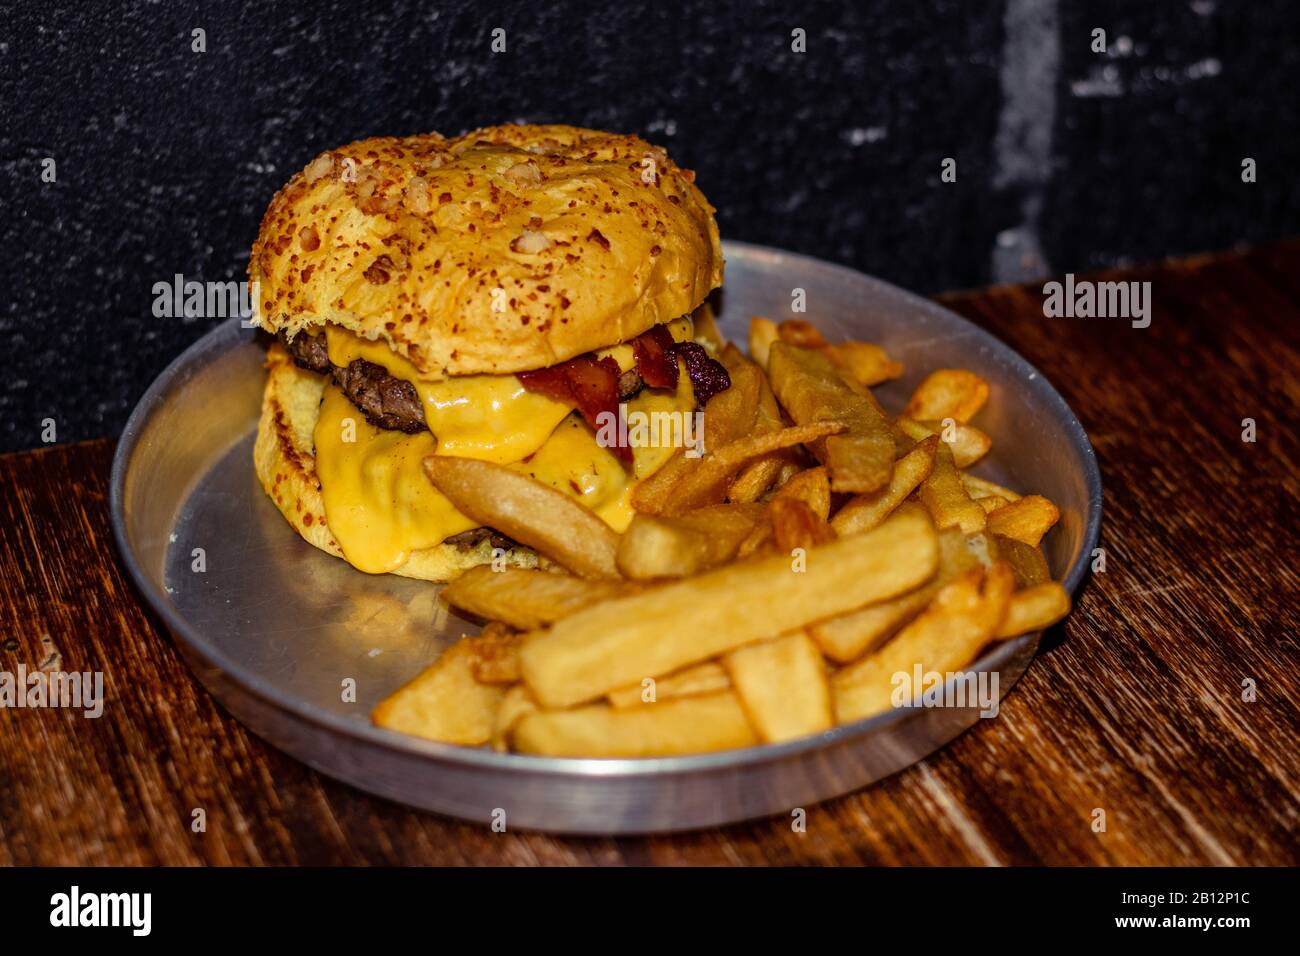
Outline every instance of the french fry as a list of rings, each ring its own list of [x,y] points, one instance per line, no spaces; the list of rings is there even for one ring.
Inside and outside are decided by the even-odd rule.
[[[931,472],[919,486],[918,495],[923,505],[927,508],[937,527],[942,528],[957,525],[966,533],[982,531],[985,527],[987,519],[985,512],[968,494],[953,461],[952,452],[941,442],[936,448]]]
[[[574,756],[604,758],[652,757],[706,752],[755,745],[758,739],[733,691],[677,698],[639,707],[616,709],[603,702],[570,710],[529,712],[517,721],[510,736],[516,750],[526,753],[550,756]]]
[[[969,422],[989,399],[989,384],[968,369],[940,369],[925,377],[898,418],[887,416],[870,389],[903,373],[880,346],[858,340],[832,344],[808,321],[752,319],[748,335],[751,359],[724,339],[707,303],[694,312],[695,338],[726,367],[732,383],[705,406],[704,456],[688,458],[680,449],[632,490],[633,519],[622,536],[566,494],[513,469],[483,461],[435,455],[423,460],[429,479],[464,515],[536,549],[571,572],[474,567],[441,591],[448,604],[487,621],[480,635],[460,641],[371,712],[375,724],[429,739],[539,755],[599,758],[666,756],[781,742],[897,707],[896,675],[956,671],[976,658],[987,643],[1041,630],[1069,614],[1070,597],[1052,577],[1038,542],[1060,518],[1058,508],[1042,496],[1021,494],[965,471],[990,452],[991,438]]]
[[[706,661],[658,679],[645,678],[638,684],[612,691],[606,697],[614,708],[624,708],[676,698],[720,691],[731,687],[731,679],[722,665],[714,661]]]
[[[826,657],[839,663],[848,663],[880,646],[929,605],[938,590],[938,585],[927,584],[905,594],[810,625],[807,631]]]
[[[525,631],[547,625],[589,605],[625,592],[628,587],[614,582],[592,580],[537,569],[507,568],[498,571],[485,564],[468,570],[441,591],[442,598],[455,607],[481,617],[500,621]]]
[[[799,497],[783,497],[777,496],[769,504],[768,512],[773,528],[773,540],[779,550],[789,553],[798,548],[805,550],[835,539],[836,535],[830,525]]]
[[[543,553],[577,574],[592,578],[619,578],[615,560],[619,536],[601,518],[562,492],[505,466],[481,460],[435,455],[424,458],[425,472],[436,487],[465,515]]]
[[[719,355],[728,343],[718,328],[713,310],[709,303],[705,301],[692,314],[692,320],[694,332],[694,339],[701,344],[715,357]]]
[[[825,662],[816,646],[802,630],[769,640],[744,646],[725,655],[723,661],[741,703],[761,741],[767,743],[778,742],[830,729],[834,724]]]
[[[902,365],[891,361],[881,346],[856,340],[830,345],[816,327],[804,320],[785,320],[777,328],[779,340],[793,346],[818,350],[832,362],[847,382],[860,392],[869,387],[897,377],[902,374]]]
[[[686,512],[676,518],[637,514],[622,535],[617,556],[618,569],[628,578],[638,580],[666,577],[678,577],[694,573],[732,558],[762,515],[762,507],[755,505],[719,505]]]
[[[720,354],[720,360],[730,375],[746,374],[751,370],[757,373],[759,387],[758,402],[753,428],[759,431],[773,431],[785,426],[780,408],[763,368],[748,357],[732,343],[728,343]]]
[[[783,466],[792,462],[795,452],[787,449],[774,452],[750,463],[744,467],[727,489],[727,500],[742,503],[757,501],[772,485],[781,473]],[[785,425],[781,411],[766,375],[761,370],[760,395],[754,430],[763,433],[780,430]],[[745,363],[752,364],[733,345],[729,345],[721,357],[728,370]]]
[[[975,532],[973,533],[963,534],[963,541],[968,551],[978,564],[984,568],[988,568],[1001,559],[1000,549],[994,537],[984,532]]]
[[[1009,602],[1006,615],[998,630],[998,637],[1004,639],[1043,629],[1064,618],[1069,613],[1071,606],[1069,595],[1059,583],[1048,582],[1014,593]]]
[[[823,521],[828,520],[831,502],[831,494],[828,476],[825,467],[815,467],[797,473],[777,489],[772,500],[796,499],[806,504]]]
[[[798,347],[819,349],[825,347],[827,343],[821,332],[812,324],[804,320],[784,320],[778,324],[778,334],[780,341]]]
[[[833,491],[862,493],[876,490],[888,484],[894,466],[895,442],[890,423],[873,398],[856,392],[846,384],[832,362],[819,352],[776,342],[771,345],[768,365],[773,389],[780,403],[795,421],[802,424],[832,420],[845,422],[846,432],[810,445],[811,450],[828,468]]]
[[[503,687],[481,683],[474,677],[473,668],[476,659],[475,638],[466,638],[449,648],[431,665],[402,687],[376,705],[371,714],[374,724],[399,732],[447,743],[476,746],[486,743],[491,739],[499,704],[506,691]]]
[[[1009,489],[990,481],[968,473],[963,472],[961,476],[962,481],[971,497],[977,500],[986,497],[998,497],[1007,500],[1008,502],[1017,500],[1022,496]]]
[[[759,411],[763,379],[763,371],[751,362],[744,361],[727,368],[732,386],[712,397],[704,407],[704,450],[706,454],[753,433]]]
[[[743,541],[738,550],[737,555],[738,559],[743,560],[759,554],[775,550],[774,527],[770,517],[765,515],[763,520],[758,522],[748,537]]]
[[[881,523],[930,475],[939,441],[938,436],[928,436],[895,463],[893,473],[886,487],[874,492],[855,496],[842,506],[831,521],[832,528],[841,536],[869,531]]]
[[[509,685],[517,683],[521,680],[517,652],[521,637],[518,632],[498,621],[490,621],[470,644],[473,648],[472,673],[479,682],[489,684]]]
[[[902,593],[924,582],[934,573],[938,560],[938,536],[926,515],[914,511],[894,517],[869,534],[835,541],[809,550],[802,560],[803,571],[795,571],[788,554],[739,562],[633,595],[600,603],[559,621],[548,630],[526,634],[520,648],[521,674],[540,702],[550,708],[577,705],[648,678],[667,674],[754,641],[799,628],[811,622]]]
[[[1036,547],[1044,535],[1060,518],[1059,509],[1049,500],[1039,495],[1027,495],[987,515],[988,528],[994,533],[1012,538]]]
[[[1010,500],[995,495],[985,497],[978,497],[972,496],[976,503],[988,514],[1010,503]]]
[[[940,590],[931,605],[879,650],[836,672],[831,679],[836,719],[841,724],[886,712],[893,706],[896,674],[911,676],[918,664],[923,672],[951,673],[974,661],[981,649],[995,637],[1006,614],[1015,579],[1008,565],[997,564],[992,569],[967,571]]]
[[[951,449],[956,466],[960,469],[969,467],[984,457],[992,447],[992,440],[988,435],[971,425],[953,420],[947,428],[943,422],[920,422],[901,416],[896,421],[899,428],[913,440],[920,441],[931,435],[938,435]]]
[[[940,589],[960,574],[980,567],[981,563],[969,546],[967,537],[958,528],[949,528],[939,532],[939,561],[936,573],[930,581],[914,590],[842,615],[816,622],[807,628],[809,634],[827,658],[840,663],[850,662],[880,646],[928,606]],[[915,504],[908,503],[904,508],[918,508]]]
[[[523,684],[516,684],[504,693],[498,706],[492,733],[491,744],[494,750],[505,752],[509,750],[509,737],[514,727],[525,715],[535,712],[539,709],[531,694]]]
[[[765,318],[756,316],[751,319],[748,338],[749,353],[752,359],[761,367],[766,369],[769,361],[769,352],[771,344],[779,340],[779,333],[777,324]]]
[[[950,417],[959,422],[967,422],[982,408],[989,396],[989,384],[975,373],[964,369],[939,369],[929,374],[916,389],[904,410],[903,415],[916,420],[942,420]]]
[[[738,439],[699,459],[695,467],[689,470],[673,488],[662,513],[673,515],[723,501],[730,479],[746,464],[772,452],[802,444],[813,444],[828,436],[833,436],[845,429],[840,422],[820,421]]]
[[[741,357],[742,361],[735,361],[727,368],[733,385],[711,398],[704,408],[704,450],[706,454],[739,440],[754,431],[757,417],[762,413],[762,391],[767,386],[762,371]],[[632,493],[631,505],[640,514],[666,514],[678,484],[700,467],[704,459],[699,457],[687,457],[680,448],[659,470],[636,484]],[[723,349],[722,358],[740,353],[731,346]]]
[[[994,533],[991,538],[996,544],[1000,558],[1007,561],[1011,566],[1015,574],[1018,587],[1027,589],[1051,581],[1051,575],[1046,559],[1039,548],[1015,539]]]
[[[825,346],[822,351],[849,381],[864,388],[868,388],[899,377],[903,371],[903,365],[890,359],[884,349],[878,345],[859,341],[849,341]]]
[[[700,459],[685,457],[684,449],[677,449],[664,465],[646,478],[637,482],[632,491],[631,502],[633,508],[637,513],[658,514],[665,508],[675,486],[685,475],[697,465]]]
[[[788,453],[783,451],[773,453],[753,461],[744,467],[728,487],[726,493],[727,500],[734,503],[747,503],[757,501],[775,482],[782,471],[785,462],[782,456]]]

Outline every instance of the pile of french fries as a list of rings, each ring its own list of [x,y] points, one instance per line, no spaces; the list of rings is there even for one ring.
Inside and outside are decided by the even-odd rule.
[[[476,567],[443,589],[444,601],[488,623],[376,707],[372,719],[381,726],[439,741],[551,756],[645,757],[703,752],[793,739],[888,711],[899,673],[960,671],[990,643],[1045,628],[1069,613],[1069,596],[1051,577],[1038,543],[1060,516],[1047,498],[1013,492],[967,472],[992,448],[989,436],[971,423],[989,397],[989,385],[970,370],[942,369],[930,373],[898,416],[887,415],[869,389],[903,372],[879,346],[862,342],[828,344],[808,322],[752,320],[748,357],[721,337],[708,312],[696,315],[696,336],[727,368],[733,384],[705,406],[705,455],[691,458],[680,452],[633,492],[636,516],[622,535],[569,497],[509,468],[477,460],[430,456],[425,463],[430,479],[463,513],[537,550],[549,562],[542,569]]]

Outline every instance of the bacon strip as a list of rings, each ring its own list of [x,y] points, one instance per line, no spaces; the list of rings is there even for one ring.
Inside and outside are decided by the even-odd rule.
[[[685,361],[697,403],[702,406],[715,395],[730,388],[731,382],[726,368],[718,361],[710,357],[700,344],[688,341],[677,343],[673,346],[674,353]]]
[[[620,368],[611,357],[599,358],[589,353],[551,367],[517,373],[525,388],[573,406],[593,429],[599,429],[598,416],[605,411],[617,416],[620,399]],[[632,341],[637,373],[645,384],[654,388],[677,389],[679,373],[677,362],[679,357],[685,362],[697,402],[701,407],[713,396],[730,387],[730,379],[724,365],[709,356],[702,346],[694,342],[674,342],[666,327],[659,324]],[[633,461],[631,447],[619,445],[612,449],[626,466]]]
[[[676,389],[678,382],[678,367],[674,350],[676,344],[667,328],[662,325],[656,325],[632,341],[637,371],[646,384],[654,388]]]
[[[588,353],[552,367],[518,373],[518,377],[525,388],[545,395],[573,406],[593,429],[599,429],[598,416],[605,411],[617,417],[620,398],[619,386],[620,368],[610,356],[599,359]],[[612,451],[626,464],[632,464],[632,451],[630,447],[616,445]]]

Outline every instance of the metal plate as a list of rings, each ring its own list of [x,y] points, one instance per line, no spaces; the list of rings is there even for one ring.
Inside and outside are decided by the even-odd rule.
[[[979,719],[975,707],[900,710],[785,744],[685,757],[638,760],[551,759],[456,747],[407,737],[370,725],[370,707],[433,660],[449,642],[474,629],[436,601],[437,587],[392,576],[370,577],[300,541],[261,490],[253,473],[251,451],[264,382],[263,351],[252,332],[232,319],[192,345],[148,389],[125,428],[113,465],[111,500],[114,529],[123,562],[204,685],[251,730],[325,774],[413,806],[480,822],[504,810],[508,827],[601,834],[682,830],[788,811],[871,783],[931,753]],[[881,343],[908,370],[904,378],[878,391],[886,407],[899,408],[926,371],[943,366],[970,367],[991,382],[992,396],[978,423],[995,439],[992,457],[977,470],[988,478],[1044,494],[1060,505],[1062,520],[1044,541],[1051,570],[1073,592],[1084,576],[1101,520],[1101,480],[1086,433],[1059,394],[1033,367],[993,337],[936,304],[850,270],[799,255],[735,242],[724,244],[728,273],[718,312],[724,333],[742,343],[751,315],[787,316],[793,288],[806,290],[809,317],[833,339],[851,336]],[[997,645],[970,669],[997,672],[1004,696],[1035,654],[1038,634]],[[348,677],[356,683],[356,702],[345,702],[341,687]]]

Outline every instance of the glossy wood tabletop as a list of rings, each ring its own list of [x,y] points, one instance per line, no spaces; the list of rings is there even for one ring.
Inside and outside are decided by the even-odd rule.
[[[1300,398],[1300,241],[1103,276],[1152,282],[1153,322],[1144,330],[1118,319],[1044,318],[1041,285],[943,295],[942,302],[1000,336],[1044,372],[1076,410],[1097,449],[1105,485],[1105,570],[1084,583],[1074,615],[1046,636],[1043,650],[1000,710],[927,760],[865,791],[809,809],[804,833],[782,817],[686,835],[624,839],[569,838],[492,831],[407,809],[322,777],[252,736],[201,689],[116,562],[106,501],[112,441],[103,440],[0,457],[0,672],[42,666],[105,672],[107,701],[100,719],[56,709],[0,709],[0,864],[540,864],[1294,864],[1300,861],[1300,706],[1297,702],[1297,415]],[[207,815],[204,833],[190,827],[196,807]],[[1246,418],[1254,421],[1255,441],[1243,441]]]

